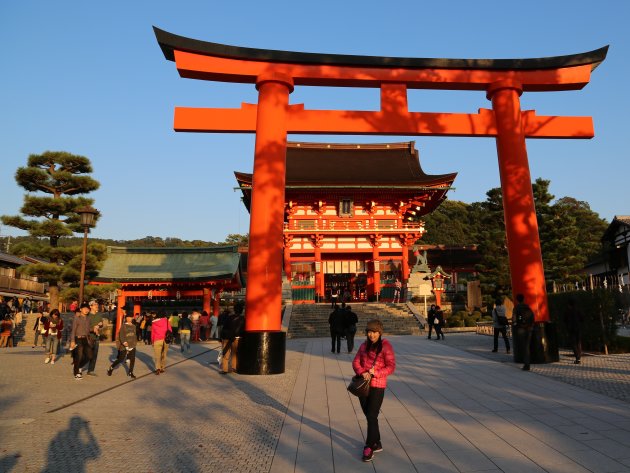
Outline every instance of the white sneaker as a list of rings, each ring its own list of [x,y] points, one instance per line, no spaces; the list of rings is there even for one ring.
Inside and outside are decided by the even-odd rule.
[[[47,357],[45,360],[45,364],[49,363],[50,361],[50,357]]]
[[[81,379],[83,378],[81,373],[79,373],[73,377],[76,379]]]
[[[55,360],[51,360],[51,363],[50,364],[54,365],[55,364]]]

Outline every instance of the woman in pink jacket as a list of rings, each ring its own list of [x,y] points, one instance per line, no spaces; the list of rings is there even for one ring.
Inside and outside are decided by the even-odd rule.
[[[370,388],[368,396],[359,398],[361,407],[367,419],[367,436],[363,453],[363,461],[368,462],[373,459],[373,454],[382,450],[378,420],[378,416],[383,400],[388,376],[394,372],[396,363],[394,351],[389,341],[382,339],[383,325],[381,321],[375,319],[368,322],[366,331],[367,339],[360,347],[353,361],[353,369],[357,375],[361,375],[366,379],[370,379]]]
[[[165,372],[166,358],[167,357],[168,345],[165,340],[166,332],[172,332],[172,328],[168,319],[166,318],[164,313],[159,313],[153,321],[152,324],[151,335],[151,339],[154,349],[155,374],[158,375]]]

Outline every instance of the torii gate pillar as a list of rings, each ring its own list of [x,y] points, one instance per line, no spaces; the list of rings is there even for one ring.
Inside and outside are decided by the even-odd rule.
[[[245,332],[239,345],[239,359],[238,372],[242,374],[276,374],[284,372],[286,345],[286,333],[281,331],[281,301],[283,250],[284,199],[286,170],[286,149],[287,137],[286,116],[290,94],[293,90],[293,80],[280,74],[266,74],[258,77],[256,84],[259,94],[256,123],[256,136],[250,218],[248,274],[246,306]]]
[[[539,362],[559,361],[556,332],[554,326],[548,323],[550,319],[549,314],[541,248],[530,173],[519,97],[522,93],[522,85],[514,81],[504,80],[491,84],[487,91],[487,96],[492,102],[497,128],[496,142],[500,175],[512,289],[515,300],[517,294],[523,294],[525,301],[532,309],[535,315],[536,328],[531,349],[532,358]],[[524,347],[528,340],[524,333],[514,330],[514,357],[517,362],[523,361]]]

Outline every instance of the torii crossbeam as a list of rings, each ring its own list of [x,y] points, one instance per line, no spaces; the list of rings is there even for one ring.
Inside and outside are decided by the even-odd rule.
[[[513,292],[523,294],[535,313],[537,322],[549,322],[546,290],[525,138],[593,138],[593,120],[589,117],[537,116],[534,111],[521,111],[519,97],[524,92],[579,90],[589,83],[591,73],[606,57],[608,47],[585,53],[566,56],[524,59],[437,59],[318,54],[236,47],[186,38],[153,28],[166,59],[174,61],[181,77],[204,80],[255,84],[259,94],[258,104],[243,104],[239,109],[193,108],[176,107],[174,125],[176,131],[201,132],[256,133],[251,211],[246,316],[246,330],[239,359],[239,372],[246,374],[270,374],[284,371],[285,334],[281,330],[281,286],[284,198],[287,134],[346,134],[495,137],[497,146]],[[381,93],[380,111],[310,110],[301,105],[289,105],[289,96],[295,86],[378,87]],[[429,89],[483,91],[492,104],[492,110],[482,109],[474,114],[409,112],[407,89]]]

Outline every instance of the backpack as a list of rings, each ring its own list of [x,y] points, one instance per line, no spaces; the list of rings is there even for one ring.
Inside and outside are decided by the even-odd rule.
[[[507,326],[509,323],[507,317],[503,315],[499,315],[495,307],[494,311],[497,316],[497,320],[499,324],[503,326]]]

